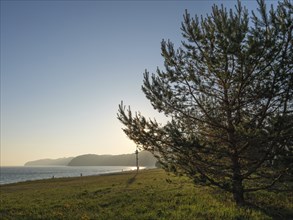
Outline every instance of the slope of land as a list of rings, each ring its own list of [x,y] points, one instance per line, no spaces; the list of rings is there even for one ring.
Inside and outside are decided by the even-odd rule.
[[[78,156],[72,159],[68,164],[70,166],[136,166],[136,156],[133,152],[133,154],[113,155],[100,155],[90,154]],[[149,167],[155,167],[156,159],[151,153],[146,151],[141,151],[143,152],[139,152],[139,164],[140,166]]]
[[[189,180],[183,177],[176,177],[172,175],[168,175],[163,171],[158,169],[141,171],[137,174],[134,172],[125,172],[113,175],[55,179],[44,180],[5,185],[0,186],[1,203],[0,208],[0,219],[4,220],[9,219],[97,219],[102,220],[115,219],[119,220],[154,219],[171,219],[175,220],[188,219],[223,219],[227,220],[232,219],[293,219],[293,192],[287,193],[260,192],[248,195],[247,199],[254,205],[249,208],[237,208],[232,201],[231,196],[219,190],[196,185]]]
[[[25,163],[25,166],[31,166],[48,165],[52,165],[67,166],[68,164],[74,157],[70,157],[66,158],[50,159],[43,159],[32,161],[28,161],[30,162]]]

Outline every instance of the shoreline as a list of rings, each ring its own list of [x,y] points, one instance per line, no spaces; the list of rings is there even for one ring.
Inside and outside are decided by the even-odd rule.
[[[80,175],[70,176],[57,176],[57,178],[54,174],[52,177],[41,178],[35,179],[30,179],[21,181],[4,183],[0,183],[0,187],[5,186],[19,184],[35,182],[55,180],[68,179],[75,179],[91,177],[104,176],[121,175],[119,174],[135,173],[137,172],[136,169],[128,170],[121,169],[121,171],[112,171],[99,173],[93,174],[84,175],[83,173],[78,174]],[[157,169],[159,168],[153,167],[142,167],[138,170],[142,171],[143,170],[148,170]],[[45,166],[48,167],[64,167],[62,166]],[[42,167],[44,166],[39,166]]]

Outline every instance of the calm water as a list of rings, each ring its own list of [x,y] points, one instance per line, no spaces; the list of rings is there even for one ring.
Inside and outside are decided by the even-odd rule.
[[[0,167],[0,184],[3,184],[21,182],[31,180],[46,179],[54,177],[54,178],[67,177],[74,177],[79,176],[82,174],[83,176],[96,175],[115,172],[127,171],[136,169],[136,167],[114,166],[84,166],[80,167],[62,166],[34,166],[30,167],[24,166],[17,167]]]

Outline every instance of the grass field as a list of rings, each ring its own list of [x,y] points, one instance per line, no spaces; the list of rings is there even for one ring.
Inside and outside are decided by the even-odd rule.
[[[124,219],[133,219],[137,220],[148,219],[176,219],[180,220],[203,219],[293,219],[293,193],[274,193],[260,192],[248,195],[248,200],[253,204],[252,208],[240,208],[235,207],[230,195],[219,190],[200,186],[194,186],[187,178],[181,177],[181,178],[166,174],[163,170],[157,169],[140,171],[138,175],[134,172],[126,172],[112,175],[53,179],[27,182],[14,184],[4,185],[0,187],[1,198],[0,219],[100,219],[115,219],[119,220]]]

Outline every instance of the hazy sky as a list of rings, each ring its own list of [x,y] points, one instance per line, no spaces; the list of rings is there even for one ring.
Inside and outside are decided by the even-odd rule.
[[[187,8],[192,15],[210,13],[212,4],[223,4],[230,8],[236,1],[69,1],[1,1],[1,165],[22,165],[29,160],[75,156],[88,153],[97,154],[117,154],[134,152],[135,146],[121,130],[122,126],[116,117],[118,105],[122,100],[134,110],[139,110],[144,114],[151,117],[158,117],[141,90],[144,69],[155,72],[157,66],[162,67],[163,63],[160,53],[160,44],[162,39],[169,39],[179,46],[181,39],[180,25],[184,11]],[[256,1],[242,1],[250,9],[255,9]]]

